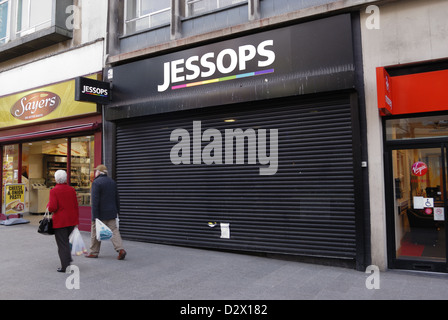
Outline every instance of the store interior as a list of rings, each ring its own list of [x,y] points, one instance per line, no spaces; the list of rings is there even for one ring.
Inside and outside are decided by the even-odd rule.
[[[395,226],[397,257],[404,259],[408,257],[415,259],[445,260],[446,250],[444,212],[442,161],[442,156],[440,148],[428,148],[426,149],[405,149],[393,151],[394,169],[394,190],[396,205]]]
[[[2,195],[2,214],[5,214],[5,184],[25,184],[24,209],[23,217],[28,219],[33,223],[41,219],[41,215],[45,213],[46,208],[49,198],[50,191],[55,185],[54,173],[60,169],[69,171],[68,183],[75,188],[80,206],[90,206],[90,187],[94,177],[94,135],[78,137],[25,142],[21,144],[14,144],[3,146]]]
[[[391,149],[391,164],[393,175],[390,179],[394,200],[392,213],[395,238],[396,258],[404,260],[410,260],[442,262],[446,262],[446,231],[445,218],[447,181],[447,150],[444,144],[439,141],[448,138],[448,116],[433,115],[433,116],[386,119],[386,137]]]

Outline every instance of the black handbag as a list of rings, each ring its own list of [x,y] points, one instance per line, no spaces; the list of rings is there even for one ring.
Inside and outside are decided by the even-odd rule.
[[[53,225],[53,221],[48,211],[46,211],[42,220],[40,221],[39,222],[38,233],[40,233],[46,235],[53,235],[54,233]]]

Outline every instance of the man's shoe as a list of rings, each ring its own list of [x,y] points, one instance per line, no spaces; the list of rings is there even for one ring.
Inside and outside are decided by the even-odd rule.
[[[90,255],[86,255],[86,258],[98,258],[98,255],[92,254],[88,254]]]
[[[126,251],[123,249],[122,248],[119,252],[119,254],[117,258],[119,260],[124,260],[126,255]]]
[[[65,273],[66,272],[66,268],[57,268],[57,272]]]

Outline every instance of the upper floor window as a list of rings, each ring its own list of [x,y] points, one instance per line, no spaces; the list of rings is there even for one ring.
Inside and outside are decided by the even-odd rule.
[[[0,0],[0,44],[3,44],[7,42],[8,38],[8,33],[9,35],[8,28],[9,6],[9,0]]]
[[[0,62],[16,58],[23,55],[48,47],[52,45],[72,39],[73,35],[73,26],[69,23],[74,20],[73,16],[75,11],[70,9],[74,7],[73,0],[0,0]]]
[[[247,2],[247,0],[186,0],[186,15],[187,17],[201,14],[210,11],[228,6],[244,2]]]
[[[130,34],[149,28],[168,23],[170,23],[171,17],[171,0],[127,0],[125,8],[125,34]]]
[[[30,33],[43,29],[50,27],[52,22],[52,0],[18,0],[17,15],[17,32],[18,36],[23,36]]]

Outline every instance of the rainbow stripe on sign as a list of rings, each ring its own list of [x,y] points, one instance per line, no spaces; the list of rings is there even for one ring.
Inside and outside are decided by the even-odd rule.
[[[107,95],[103,95],[95,93],[87,92],[83,92],[83,94],[94,95],[92,96],[106,97],[107,99]]]
[[[269,69],[265,70],[253,72],[252,72],[236,75],[225,77],[208,80],[201,81],[192,83],[173,86],[170,88],[173,90],[203,85],[220,82],[232,80],[249,77],[267,74],[272,73],[274,73],[274,69]]]

